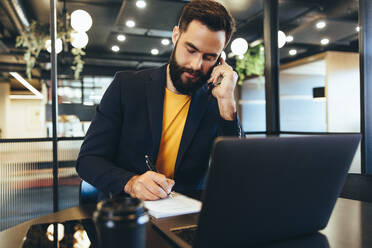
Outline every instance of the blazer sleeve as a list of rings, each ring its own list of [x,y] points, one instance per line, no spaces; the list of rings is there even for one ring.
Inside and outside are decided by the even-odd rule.
[[[119,74],[117,72],[112,82],[106,91],[99,105],[96,110],[96,113],[91,123],[81,148],[76,165],[76,169],[81,178],[94,186],[105,194],[117,194],[122,193],[125,185],[135,174],[117,166],[115,160],[120,140],[123,120],[123,112],[124,104],[122,100],[122,89],[123,73]]]
[[[244,132],[241,125],[238,115],[236,113],[235,119],[231,121],[226,120],[219,116],[219,123],[218,136],[229,136],[244,137]]]

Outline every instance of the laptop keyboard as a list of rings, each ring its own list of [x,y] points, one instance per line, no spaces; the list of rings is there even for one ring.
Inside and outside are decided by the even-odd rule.
[[[192,226],[194,227],[189,227],[181,229],[173,230],[170,231],[175,234],[180,238],[190,245],[193,246],[196,236],[197,230],[197,226]]]

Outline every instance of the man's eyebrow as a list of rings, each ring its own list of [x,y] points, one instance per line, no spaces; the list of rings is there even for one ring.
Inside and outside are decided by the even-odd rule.
[[[185,42],[187,46],[188,46],[193,49],[197,51],[199,51],[199,49],[191,43],[189,42]],[[216,57],[219,55],[215,53],[207,53],[204,55],[209,56]]]

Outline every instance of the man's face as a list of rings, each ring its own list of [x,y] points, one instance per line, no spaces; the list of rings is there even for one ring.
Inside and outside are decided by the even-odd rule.
[[[192,95],[208,80],[219,55],[223,50],[225,42],[225,31],[213,31],[203,24],[198,21],[193,21],[189,23],[187,30],[181,33],[177,26],[173,31],[172,40],[175,45],[175,47],[170,58],[169,64],[170,74],[173,84],[177,91],[182,94]]]

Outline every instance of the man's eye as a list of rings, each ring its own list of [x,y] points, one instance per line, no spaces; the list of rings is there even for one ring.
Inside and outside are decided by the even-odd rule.
[[[189,50],[187,51],[191,54],[195,53],[195,50]]]

